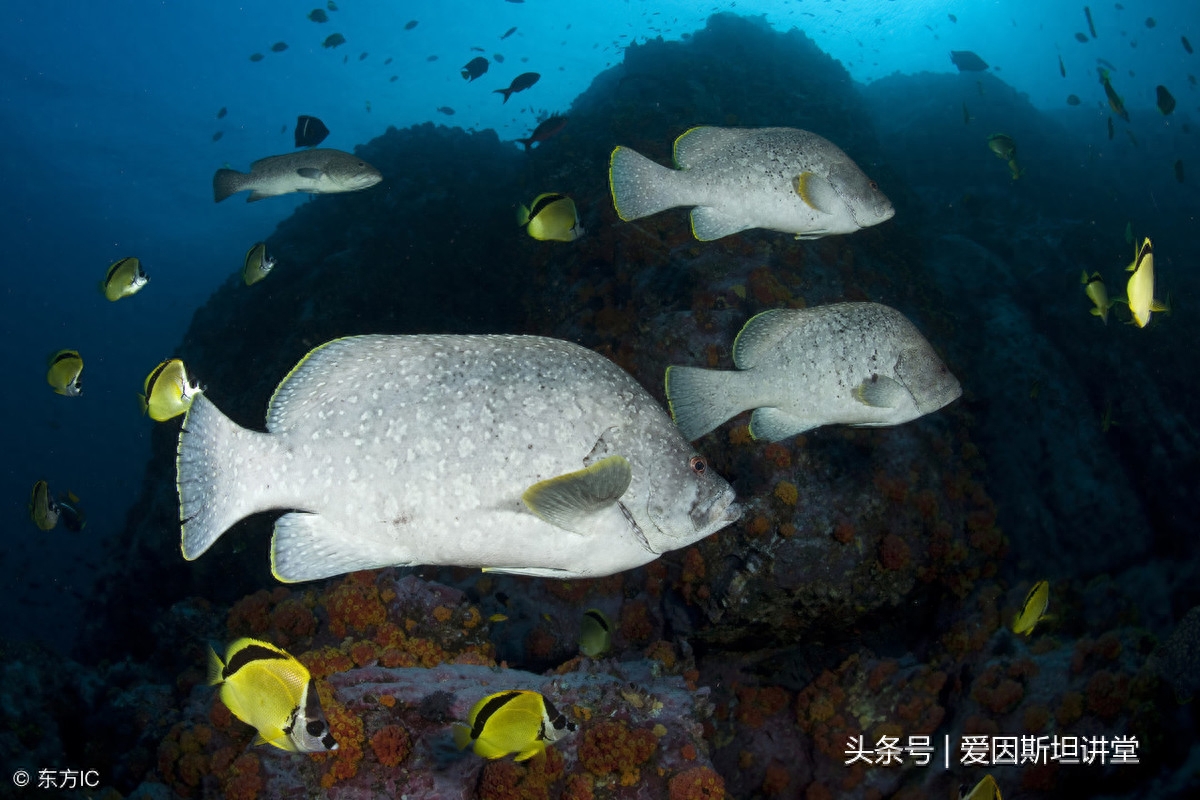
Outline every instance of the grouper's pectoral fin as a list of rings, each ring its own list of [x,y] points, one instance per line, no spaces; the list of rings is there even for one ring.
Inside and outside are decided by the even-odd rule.
[[[583,534],[588,532],[587,519],[610,508],[628,489],[632,476],[630,464],[625,457],[613,454],[583,469],[541,481],[529,487],[522,496],[523,502],[530,511],[542,520],[565,530]]]
[[[883,409],[898,408],[909,394],[906,388],[897,381],[889,377],[877,374],[863,380],[861,384],[854,389],[853,396],[859,402],[870,407]]]
[[[364,537],[352,535],[318,514],[299,512],[291,512],[279,518],[275,524],[271,550],[271,566],[273,575],[282,582],[298,582],[314,580],[357,571],[409,563],[404,554],[395,552],[393,548],[379,547]]]
[[[754,440],[764,440],[770,442],[776,442],[804,432],[815,427],[819,424],[793,415],[774,407],[760,407],[752,413],[749,431]]]

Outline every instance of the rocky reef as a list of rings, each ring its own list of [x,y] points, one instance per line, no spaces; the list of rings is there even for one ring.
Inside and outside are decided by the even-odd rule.
[[[979,178],[928,174],[919,165],[937,162],[938,144],[921,144],[920,104],[884,120],[882,90],[867,95],[801,32],[775,33],[763,21],[718,14],[686,41],[637,45],[573,104],[565,131],[527,153],[491,135],[429,125],[389,132],[356,151],[383,172],[383,185],[359,194],[314,198],[266,240],[280,263],[266,280],[248,288],[234,275],[197,313],[178,352],[215,401],[240,424],[260,428],[273,387],[309,349],[333,337],[362,333],[524,331],[582,342],[622,365],[660,400],[668,364],[731,368],[730,345],[744,322],[762,309],[870,299],[902,310],[940,351],[966,391],[952,407],[896,429],[823,428],[773,445],[752,440],[741,416],[697,442],[748,508],[739,524],[639,569],[593,582],[537,580],[447,568],[355,574],[303,587],[278,587],[266,569],[270,518],[242,521],[194,564],[180,559],[173,474],[177,423],[158,426],[142,494],[98,590],[100,607],[73,669],[100,688],[86,696],[81,757],[109,765],[111,792],[149,798],[367,796],[518,798],[947,797],[989,769],[962,764],[959,743],[971,736],[1138,737],[1139,764],[995,766],[1004,797],[1052,797],[1066,791],[1183,798],[1198,788],[1183,770],[1196,729],[1195,708],[1178,703],[1196,640],[1192,624],[1167,646],[1158,645],[1199,598],[1183,585],[1197,566],[1180,539],[1181,520],[1158,526],[1169,502],[1146,479],[1171,468],[1134,455],[1135,437],[1191,476],[1196,430],[1168,402],[1173,380],[1121,402],[1117,434],[1078,418],[1100,398],[1092,349],[1071,324],[1044,325],[1046,312],[1097,330],[1076,285],[1081,261],[1079,228],[1051,216],[1051,203],[992,199],[1013,189],[984,145]],[[666,163],[674,138],[694,124],[803,127],[837,142],[896,202],[895,220],[852,235],[802,243],[765,230],[699,243],[679,210],[623,224],[608,198],[607,157],[618,143]],[[298,656],[314,676],[340,750],[304,757],[248,745],[254,735],[202,685],[205,647],[245,634],[270,640]],[[506,688],[538,688],[580,725],[574,734],[528,762],[487,761],[449,746],[448,726],[485,693]],[[515,206],[549,190],[573,196],[588,234],[573,243],[535,242],[514,224]],[[1029,125],[1028,141],[1051,141],[1062,132],[989,76],[993,112]],[[592,660],[577,654],[582,611],[595,606],[616,622],[612,654]],[[1051,579],[1050,615],[1026,638],[1009,629],[1030,585]],[[962,87],[919,76],[883,80],[895,98],[922,86],[927,107],[952,106]],[[876,764],[882,744],[926,736],[937,751],[932,764]],[[59,712],[20,741],[54,750],[76,718]],[[1162,330],[1120,330],[1111,321],[1104,336],[1162,336]],[[1129,366],[1129,343],[1100,357]],[[1159,354],[1131,372],[1144,387]],[[846,764],[858,736],[871,757]]]

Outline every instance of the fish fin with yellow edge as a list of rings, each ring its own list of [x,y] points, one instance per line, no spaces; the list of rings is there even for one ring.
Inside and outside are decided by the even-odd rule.
[[[863,380],[853,391],[853,396],[858,402],[873,408],[898,408],[905,397],[911,395],[906,388],[897,381],[887,376],[875,374]]]
[[[818,427],[818,423],[802,419],[774,407],[761,407],[754,410],[749,427],[749,433],[753,439],[771,442],[776,442]]]
[[[580,470],[544,480],[529,487],[522,495],[523,502],[530,511],[544,521],[563,529],[578,532],[585,530],[587,518],[612,507],[627,490],[632,478],[632,471],[628,460],[622,455],[612,455]]]
[[[471,731],[471,727],[460,722],[456,722],[452,724],[452,736],[456,745],[460,750],[464,749],[471,744],[472,740]]]
[[[148,402],[145,394],[139,393],[137,395],[140,414],[145,415],[148,413]]]
[[[1152,300],[1150,307],[1151,312],[1161,312],[1170,315],[1171,309],[1170,295],[1168,294],[1166,301]]]
[[[732,358],[735,365],[739,370],[751,369],[756,366],[789,335],[797,330],[797,325],[805,319],[792,309],[781,309],[777,308],[761,312],[750,318],[744,325],[735,338],[732,348]]]
[[[811,172],[804,172],[793,178],[793,188],[802,201],[812,209],[822,214],[830,214],[838,201],[838,197],[836,191],[828,181]]]
[[[711,241],[752,228],[754,225],[742,219],[733,217],[724,211],[710,206],[697,206],[690,212],[690,220],[693,236],[700,241]]]
[[[546,742],[538,740],[515,756],[514,761],[518,762],[526,760],[535,756],[543,752],[546,748]]]
[[[206,678],[206,685],[213,686],[219,684],[224,680],[222,675],[225,665],[223,661],[211,646],[208,649],[209,656],[207,661]]]
[[[524,226],[530,221],[530,210],[526,205],[522,204],[518,206],[516,217],[518,226]]]
[[[1086,285],[1090,282],[1090,277],[1086,270],[1083,270],[1081,274],[1081,284]]]
[[[666,371],[664,380],[669,412],[677,427],[686,440],[694,441],[747,408],[740,403],[738,386],[743,382],[738,373],[734,371],[709,370],[701,368],[671,365]]]
[[[350,533],[337,526],[322,515],[305,512],[290,512],[279,518],[275,524],[271,547],[271,572],[281,582],[290,583],[317,580],[341,574],[391,566],[409,566],[420,562],[415,555],[406,551],[402,540],[380,541],[360,532]]]

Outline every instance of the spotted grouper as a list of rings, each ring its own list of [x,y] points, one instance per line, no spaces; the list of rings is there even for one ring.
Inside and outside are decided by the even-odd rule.
[[[861,302],[832,304],[806,309],[772,309],[749,319],[733,343],[733,372],[681,366],[669,366],[666,375],[666,392],[673,417],[686,439],[695,440],[744,410],[754,409],[749,428],[753,438],[778,441],[823,425],[838,424],[865,427],[898,425],[938,410],[961,396],[961,387],[920,331],[898,311],[883,304]]]
[[[736,520],[741,512],[732,489],[681,436],[665,412],[633,378],[599,354],[569,342],[533,336],[489,335],[348,336],[312,350],[282,382],[269,403],[265,434],[239,427],[202,394],[191,405],[180,435],[177,464],[184,558],[197,559],[236,521],[259,511],[286,510],[275,524],[271,562],[277,579],[291,583],[393,565],[458,565],[526,575],[566,578],[605,576],[649,562],[662,553],[694,543]]]

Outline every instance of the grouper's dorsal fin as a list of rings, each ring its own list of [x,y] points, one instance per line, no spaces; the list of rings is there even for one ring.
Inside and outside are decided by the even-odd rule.
[[[746,135],[742,130],[707,126],[697,126],[686,131],[675,140],[673,150],[674,163],[678,169],[688,169],[729,157],[729,150]]]
[[[739,369],[749,369],[755,366],[788,335],[794,330],[798,322],[796,310],[790,309],[772,309],[760,313],[749,319],[735,339],[733,346],[732,355],[735,366]]]
[[[578,532],[586,531],[586,519],[614,504],[628,489],[632,475],[629,461],[619,454],[605,458],[583,469],[541,481],[529,487],[522,496],[522,500],[532,513],[544,521],[563,529]]]
[[[350,378],[353,372],[370,373],[374,362],[394,344],[387,341],[388,337],[374,336],[351,336],[333,340],[317,347],[304,356],[300,361],[280,382],[269,402],[266,427],[271,432],[278,432],[288,428],[288,421],[303,411],[305,404],[315,399],[333,375],[344,380]]]

